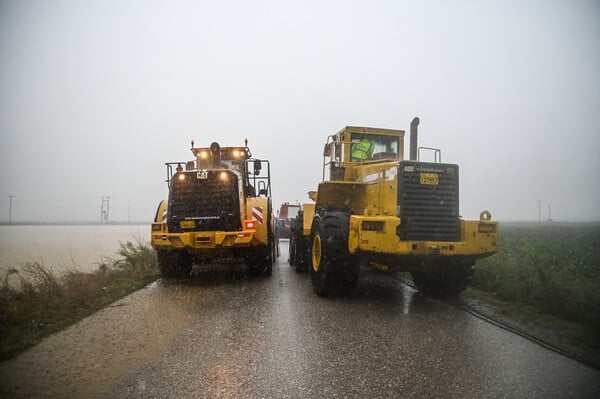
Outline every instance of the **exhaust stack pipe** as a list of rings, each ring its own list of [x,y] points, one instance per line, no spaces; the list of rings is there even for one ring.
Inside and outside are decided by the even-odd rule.
[[[217,142],[213,142],[210,146],[211,158],[211,167],[216,169],[221,167],[221,157],[220,146]]]
[[[410,160],[417,160],[418,142],[417,144],[418,138],[417,139],[418,133],[418,126],[420,122],[419,118],[415,117],[412,121],[410,125]]]

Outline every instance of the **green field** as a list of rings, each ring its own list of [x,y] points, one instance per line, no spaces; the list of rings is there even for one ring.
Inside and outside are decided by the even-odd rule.
[[[574,334],[584,340],[590,348],[600,353],[600,223],[500,223],[500,251],[494,256],[478,261],[475,274],[471,286],[476,290],[483,291],[488,299],[495,298],[539,313],[540,317],[551,316],[571,323],[580,330]],[[556,324],[556,329],[565,329]]]

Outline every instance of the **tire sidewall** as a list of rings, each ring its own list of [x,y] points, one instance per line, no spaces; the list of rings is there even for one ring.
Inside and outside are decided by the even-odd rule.
[[[320,295],[324,293],[325,284],[327,277],[327,266],[324,258],[323,257],[323,247],[322,249],[323,242],[321,238],[322,236],[321,220],[319,216],[315,216],[312,223],[311,230],[310,248],[311,248],[308,266],[314,290]],[[318,269],[316,271],[313,262],[313,250],[317,234],[319,236],[320,248],[320,260]]]

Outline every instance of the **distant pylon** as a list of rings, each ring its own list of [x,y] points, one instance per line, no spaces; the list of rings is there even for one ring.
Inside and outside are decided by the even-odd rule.
[[[12,205],[13,199],[16,197],[13,195],[9,195],[9,222],[8,220],[9,225],[12,224]]]
[[[110,197],[108,196],[102,196],[101,207],[100,224],[108,224],[109,210],[109,201]]]

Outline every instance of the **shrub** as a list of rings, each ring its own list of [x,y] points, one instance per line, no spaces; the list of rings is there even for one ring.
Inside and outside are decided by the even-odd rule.
[[[121,243],[115,259],[106,259],[94,273],[86,273],[74,270],[68,270],[58,275],[53,272],[51,268],[37,262],[29,262],[24,264],[20,271],[14,268],[7,271],[0,289],[0,360],[5,359],[38,342],[44,337],[73,323],[157,278],[159,274],[154,249],[139,240],[135,243]]]

